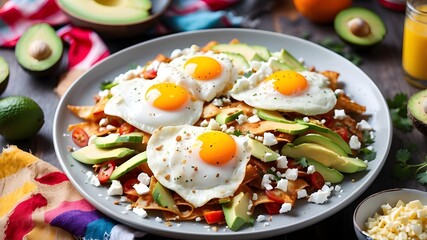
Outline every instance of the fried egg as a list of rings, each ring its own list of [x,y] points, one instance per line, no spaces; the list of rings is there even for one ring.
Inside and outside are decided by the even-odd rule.
[[[230,87],[232,78],[235,73],[232,62],[225,54],[201,53],[184,55],[173,60],[168,64],[163,64],[159,67],[158,74],[158,79],[164,79],[161,81],[183,82],[194,95],[198,99],[209,102],[215,98],[221,96],[228,87]]]
[[[106,104],[104,112],[109,115],[118,116],[130,124],[141,130],[151,134],[156,129],[162,126],[173,126],[187,124],[191,125],[197,122],[202,114],[203,106],[203,102],[195,99],[189,91],[181,85],[170,82],[164,82],[153,80],[148,80],[138,78],[131,80],[122,82],[118,85],[111,89],[112,97]]]
[[[295,112],[310,116],[326,113],[334,107],[337,101],[334,92],[328,86],[329,82],[328,78],[319,73],[307,71],[301,72],[297,72],[290,70],[281,70],[273,73],[267,76],[252,86],[250,83],[252,81],[243,78],[238,80],[236,85],[230,92],[232,97],[237,100],[242,101],[253,107],[271,110],[276,110],[286,112]]]
[[[157,180],[165,187],[174,191],[195,207],[201,207],[211,199],[232,196],[243,180],[245,175],[246,165],[250,157],[250,147],[248,146],[247,137],[229,135],[220,131],[215,131],[200,127],[185,125],[187,126],[170,126],[157,129],[150,138],[147,145],[147,150],[148,164]]]

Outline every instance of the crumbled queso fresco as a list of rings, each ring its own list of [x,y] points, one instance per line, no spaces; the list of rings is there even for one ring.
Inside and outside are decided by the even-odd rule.
[[[411,201],[406,204],[402,201],[399,200],[395,207],[391,207],[388,203],[381,206],[382,214],[375,213],[374,216],[369,218],[365,224],[366,230],[363,232],[374,239],[427,239],[427,205],[423,205],[419,200],[415,200]]]

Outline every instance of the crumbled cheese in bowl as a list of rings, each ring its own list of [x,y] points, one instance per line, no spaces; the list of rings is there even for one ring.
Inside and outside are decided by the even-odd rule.
[[[374,239],[427,239],[427,205],[424,205],[418,200],[409,201],[406,205],[403,201],[399,200],[394,208],[388,204],[384,204],[381,206],[382,214],[375,213],[373,217],[369,217],[365,225],[366,228],[364,233]]]

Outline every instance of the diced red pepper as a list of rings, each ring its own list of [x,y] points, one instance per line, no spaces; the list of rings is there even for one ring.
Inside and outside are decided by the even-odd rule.
[[[204,212],[204,217],[207,223],[210,224],[214,224],[221,223],[225,222],[225,218],[224,214],[222,210],[212,210],[214,211],[210,211]]]
[[[274,202],[270,202],[272,203],[264,203],[265,209],[266,207],[266,212],[271,215],[273,215],[278,214],[282,204]]]

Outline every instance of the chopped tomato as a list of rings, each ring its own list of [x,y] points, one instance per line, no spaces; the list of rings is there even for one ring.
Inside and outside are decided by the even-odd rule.
[[[148,70],[144,72],[143,73],[143,77],[146,79],[154,79],[157,75],[157,71],[153,69],[149,69],[151,70]]]
[[[264,203],[265,209],[266,207],[266,212],[271,215],[278,214],[282,204],[274,202],[270,202],[272,203]]]
[[[72,139],[74,143],[80,147],[83,147],[88,145],[89,137],[87,133],[83,129],[79,127],[75,127],[72,132]]]
[[[334,133],[335,132],[340,135],[342,139],[346,142],[350,142],[349,141],[350,138],[348,129],[344,127],[337,127],[334,129]]]
[[[123,192],[130,201],[135,202],[138,200],[138,194],[134,188],[133,187],[134,185],[140,183],[138,182],[140,181],[135,178],[131,178],[123,184]]]
[[[321,189],[324,186],[325,182],[324,178],[323,177],[319,172],[316,171],[311,174],[308,174],[308,180],[311,186],[312,186],[317,190]]]
[[[297,168],[298,170],[302,170],[305,168],[299,164],[295,159],[292,159],[288,158],[288,165],[287,163],[288,168]]]
[[[98,174],[98,178],[101,184],[102,183],[107,183],[110,178],[110,177],[116,166],[116,163],[112,160],[110,161],[104,162],[101,166],[99,171]]]
[[[207,223],[210,224],[222,223],[225,222],[225,218],[224,214],[222,210],[212,210],[214,211],[210,211],[204,212],[204,217]]]
[[[127,134],[135,131],[135,127],[131,125],[130,124],[125,122],[126,123],[124,123],[120,126],[118,130],[120,135]]]

